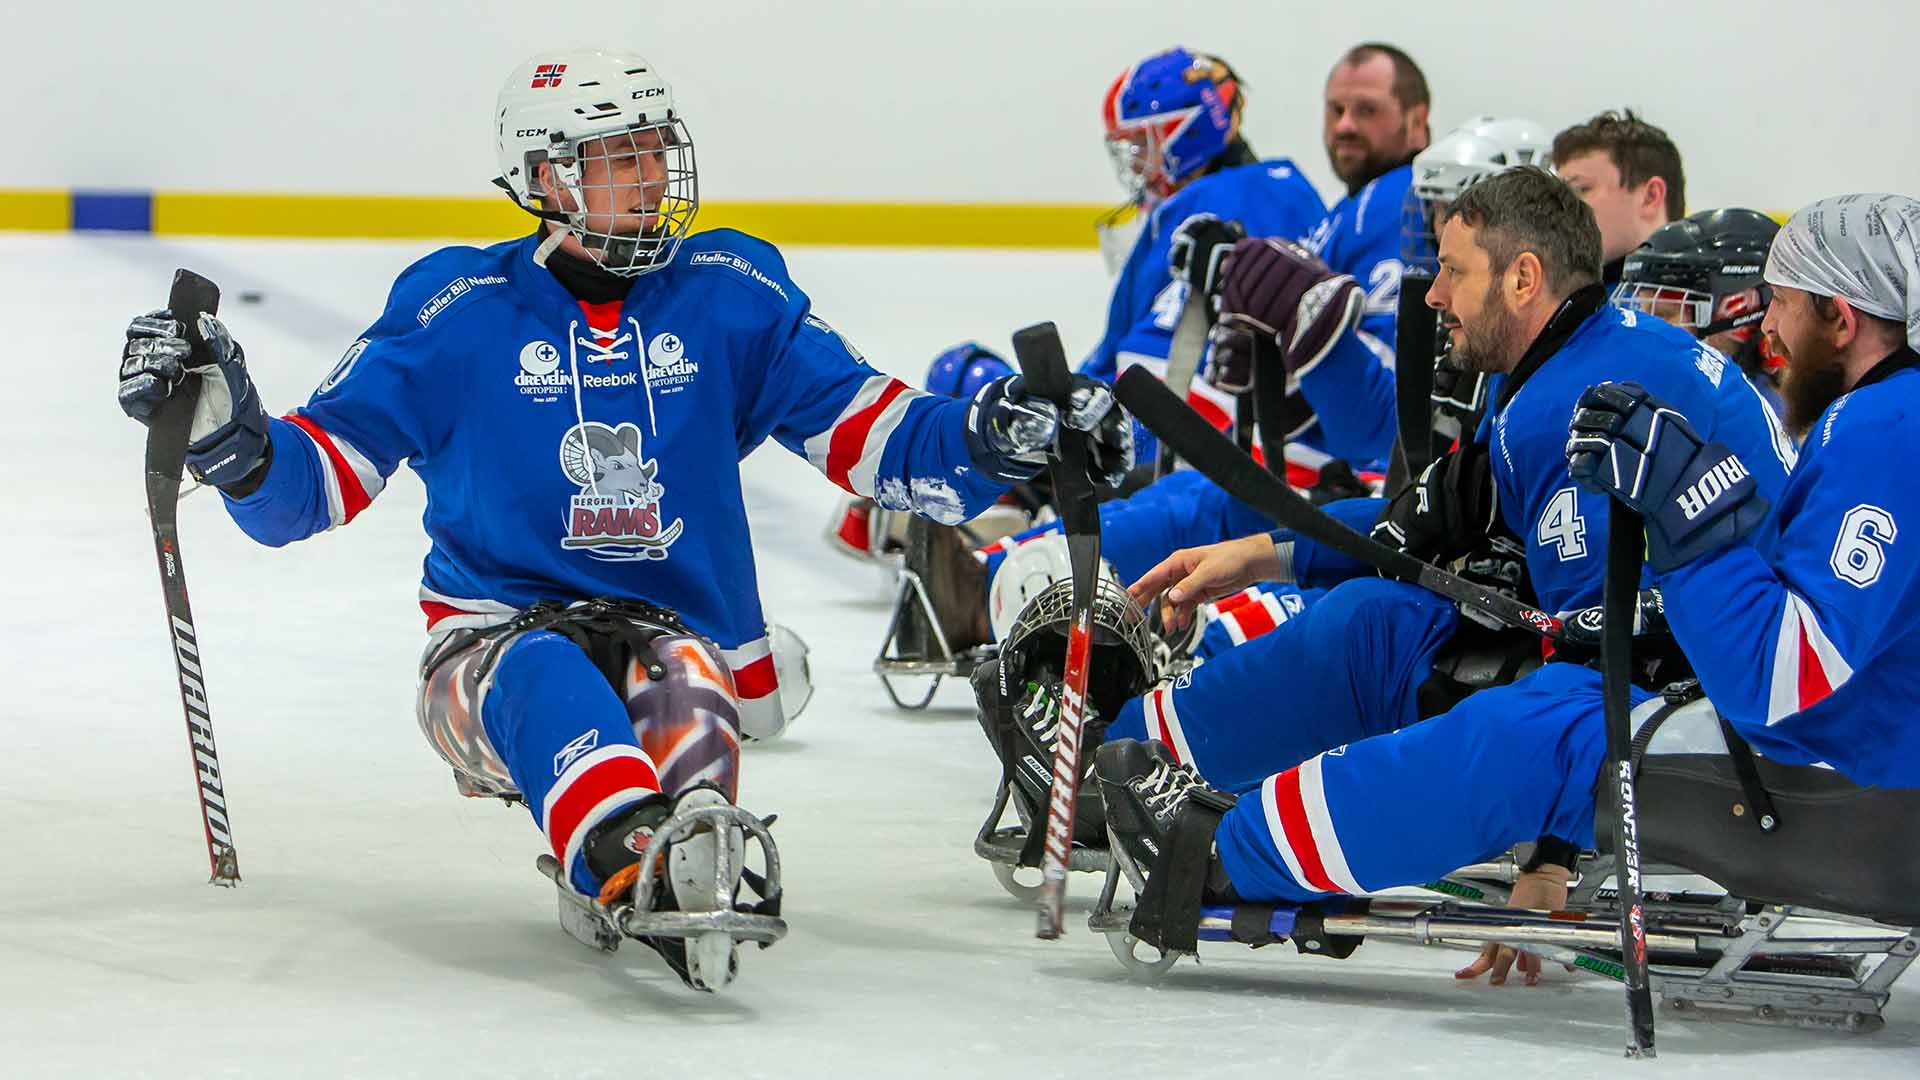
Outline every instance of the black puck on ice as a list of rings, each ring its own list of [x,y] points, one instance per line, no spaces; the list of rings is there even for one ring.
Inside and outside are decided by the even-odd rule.
[[[241,303],[250,304],[256,304],[261,303],[264,299],[264,295],[261,291],[255,290],[245,290],[238,293],[238,299]]]

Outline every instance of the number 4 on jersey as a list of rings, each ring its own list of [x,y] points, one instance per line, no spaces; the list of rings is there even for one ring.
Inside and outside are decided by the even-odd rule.
[[[1552,545],[1556,548],[1558,559],[1564,561],[1585,557],[1588,552],[1586,541],[1587,523],[1579,513],[1576,487],[1570,486],[1555,492],[1547,504],[1536,527],[1536,541],[1542,547]]]

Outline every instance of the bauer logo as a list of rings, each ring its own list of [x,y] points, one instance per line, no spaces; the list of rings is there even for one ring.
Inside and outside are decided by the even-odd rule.
[[[657,334],[648,344],[646,352],[649,385],[663,393],[672,393],[692,382],[699,371],[699,364],[688,358],[685,339],[671,332]]]
[[[593,421],[571,427],[562,439],[559,456],[562,471],[581,490],[570,499],[562,548],[583,551],[600,561],[662,560],[685,529],[679,517],[666,523],[662,506],[666,488],[658,481],[658,462],[644,457],[640,428],[631,422],[613,427]]]
[[[525,344],[519,354],[519,371],[513,380],[520,393],[542,401],[555,401],[572,386],[571,375],[559,370],[560,356],[557,347],[547,341],[535,340]]]

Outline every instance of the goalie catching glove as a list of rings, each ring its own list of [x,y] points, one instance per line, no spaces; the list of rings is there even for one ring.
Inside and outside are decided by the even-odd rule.
[[[1218,322],[1212,334],[1212,359],[1205,377],[1220,390],[1239,394],[1252,389],[1255,372],[1281,365],[1290,388],[1324,358],[1338,340],[1360,317],[1366,296],[1351,276],[1334,272],[1303,245],[1274,237],[1239,241],[1226,258],[1221,273]]]

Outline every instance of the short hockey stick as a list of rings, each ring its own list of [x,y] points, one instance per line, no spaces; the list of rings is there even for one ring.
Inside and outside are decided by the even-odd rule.
[[[1424,303],[1434,279],[1423,272],[1409,272],[1402,278],[1399,295],[1395,343],[1396,412],[1399,437],[1395,444],[1397,468],[1389,482],[1388,495],[1397,494],[1400,485],[1420,475],[1433,458],[1433,384],[1438,335],[1435,312]]]
[[[210,884],[233,887],[240,879],[213,732],[198,641],[190,607],[178,537],[177,502],[200,376],[188,373],[150,419],[145,458],[146,494],[181,696],[193,757],[211,873]],[[215,314],[220,299],[217,285],[183,268],[176,272],[169,298],[169,311],[184,327],[193,352],[187,366],[195,369],[210,362],[197,324],[200,313]]]
[[[1069,633],[1059,722],[1056,729],[1052,778],[1041,866],[1037,936],[1049,940],[1060,937],[1064,923],[1064,903],[1081,769],[1094,602],[1100,556],[1100,529],[1097,494],[1087,471],[1087,448],[1079,433],[1066,428],[1065,417],[1071,406],[1071,380],[1056,326],[1049,321],[1027,327],[1013,334],[1014,350],[1030,392],[1054,404],[1060,415],[1051,468],[1054,502],[1067,538],[1072,572],[1072,623]],[[1142,368],[1129,369],[1170,396],[1174,393]]]
[[[1561,620],[1503,594],[1450,573],[1357,532],[1319,508],[1237,448],[1233,443],[1144,370],[1130,369],[1117,380],[1116,393],[1122,404],[1163,442],[1228,493],[1285,528],[1374,567],[1389,577],[1416,584],[1491,616],[1502,623],[1556,641],[1562,636]]]
[[[1199,290],[1190,287],[1172,336],[1169,348],[1165,380],[1167,386],[1183,400],[1188,394],[1207,344],[1206,298]],[[1177,456],[1162,447],[1155,461],[1155,479],[1169,475],[1177,463]]]
[[[1655,1057],[1653,1012],[1648,966],[1645,911],[1641,890],[1641,870],[1631,729],[1632,632],[1639,591],[1643,556],[1643,522],[1641,516],[1617,501],[1610,507],[1607,555],[1603,588],[1602,660],[1603,702],[1611,796],[1615,801],[1615,879],[1621,908],[1620,939],[1630,1037],[1626,1053],[1630,1057]]]

